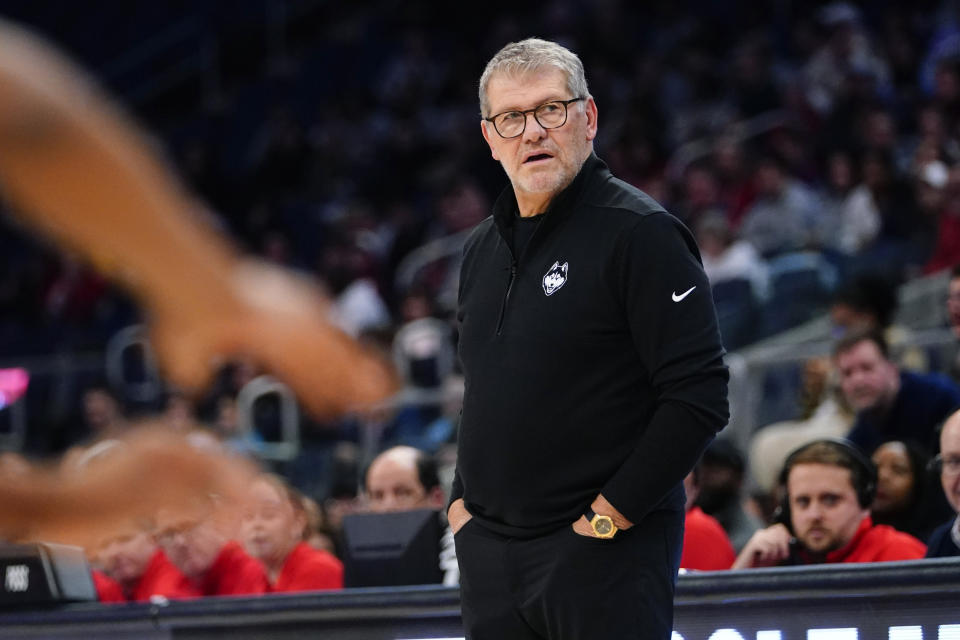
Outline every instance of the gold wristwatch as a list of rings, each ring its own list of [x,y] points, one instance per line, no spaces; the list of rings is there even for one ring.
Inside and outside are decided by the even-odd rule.
[[[584,514],[592,529],[596,537],[606,539],[613,538],[618,531],[617,527],[613,522],[612,518],[608,516],[596,514],[589,506]]]

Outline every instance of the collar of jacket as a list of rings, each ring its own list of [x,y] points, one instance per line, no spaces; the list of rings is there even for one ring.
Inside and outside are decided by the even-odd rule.
[[[546,212],[538,230],[537,236],[545,236],[575,209],[575,205],[586,190],[586,186],[609,177],[609,169],[604,162],[592,151],[573,181],[554,198]],[[508,184],[497,198],[493,208],[493,216],[499,232],[504,239],[509,240],[511,236],[514,217],[518,212],[518,206],[512,185]]]

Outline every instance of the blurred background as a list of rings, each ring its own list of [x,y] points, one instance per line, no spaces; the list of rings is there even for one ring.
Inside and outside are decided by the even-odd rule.
[[[507,42],[533,36],[558,40],[580,54],[601,116],[596,151],[618,176],[646,191],[695,231],[712,284],[731,368],[732,420],[723,437],[745,451],[754,432],[773,422],[808,418],[829,392],[829,374],[811,365],[849,325],[836,300],[855,283],[871,282],[869,296],[904,333],[898,347],[919,355],[911,366],[947,372],[954,338],[947,328],[945,305],[948,268],[960,260],[960,2],[953,0],[847,2],[554,0],[535,4],[492,1],[460,8],[420,1],[243,0],[236,2],[91,3],[2,0],[0,15],[37,30],[89,70],[145,126],[186,184],[206,201],[209,218],[245,250],[319,278],[335,301],[333,312],[344,330],[393,354],[406,386],[381,413],[319,423],[304,415],[286,389],[247,361],[228,362],[205,398],[187,398],[155,373],[138,311],[129,298],[79,260],[25,232],[6,214],[0,232],[0,448],[34,459],[52,458],[76,445],[119,433],[138,415],[163,413],[179,428],[203,430],[241,453],[255,457],[329,508],[357,496],[359,473],[374,454],[392,444],[410,444],[432,453],[449,474],[462,384],[456,361],[455,310],[459,255],[467,231],[484,218],[507,179],[480,136],[477,82],[486,60]]]

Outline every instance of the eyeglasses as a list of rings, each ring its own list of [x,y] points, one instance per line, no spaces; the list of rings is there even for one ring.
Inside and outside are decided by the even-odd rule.
[[[930,460],[929,468],[935,472],[950,476],[960,474],[960,456],[949,456],[945,457],[940,453]]]
[[[566,101],[551,101],[540,105],[533,109],[521,111],[506,111],[484,119],[489,122],[493,123],[495,129],[500,136],[506,139],[516,138],[524,133],[528,114],[532,113],[538,124],[545,129],[554,129],[563,126],[567,119],[567,107],[572,103],[585,99],[585,97],[577,97]]]

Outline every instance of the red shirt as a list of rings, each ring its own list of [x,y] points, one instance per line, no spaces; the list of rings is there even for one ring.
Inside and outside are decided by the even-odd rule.
[[[728,535],[716,519],[702,511],[699,507],[693,506],[686,514],[682,556],[680,566],[687,569],[710,571],[711,570],[725,570],[731,568],[736,556]]]
[[[827,554],[825,563],[853,563],[907,560],[923,558],[926,552],[926,545],[911,535],[901,532],[887,525],[874,525],[870,517],[866,517],[860,524],[854,536],[846,546]]]
[[[923,268],[924,274],[930,274],[951,267],[960,260],[960,217],[948,211],[943,211],[940,215],[937,234],[937,242],[933,254]]]
[[[91,575],[99,602],[126,602],[127,600],[119,584],[100,570],[91,570]]]
[[[229,541],[224,546],[211,566],[201,580],[200,589],[203,595],[207,596],[263,594],[269,591],[270,587],[265,571],[259,561],[247,554],[237,542]]]
[[[160,595],[172,599],[180,599],[198,597],[203,594],[180,571],[168,558],[161,549],[157,549],[147,566],[143,574],[130,591],[130,601],[148,601],[152,595]]]
[[[328,552],[314,549],[304,542],[299,542],[288,555],[285,561],[272,590],[276,592],[307,591],[316,590],[339,589],[343,588],[343,565],[337,558]]]

